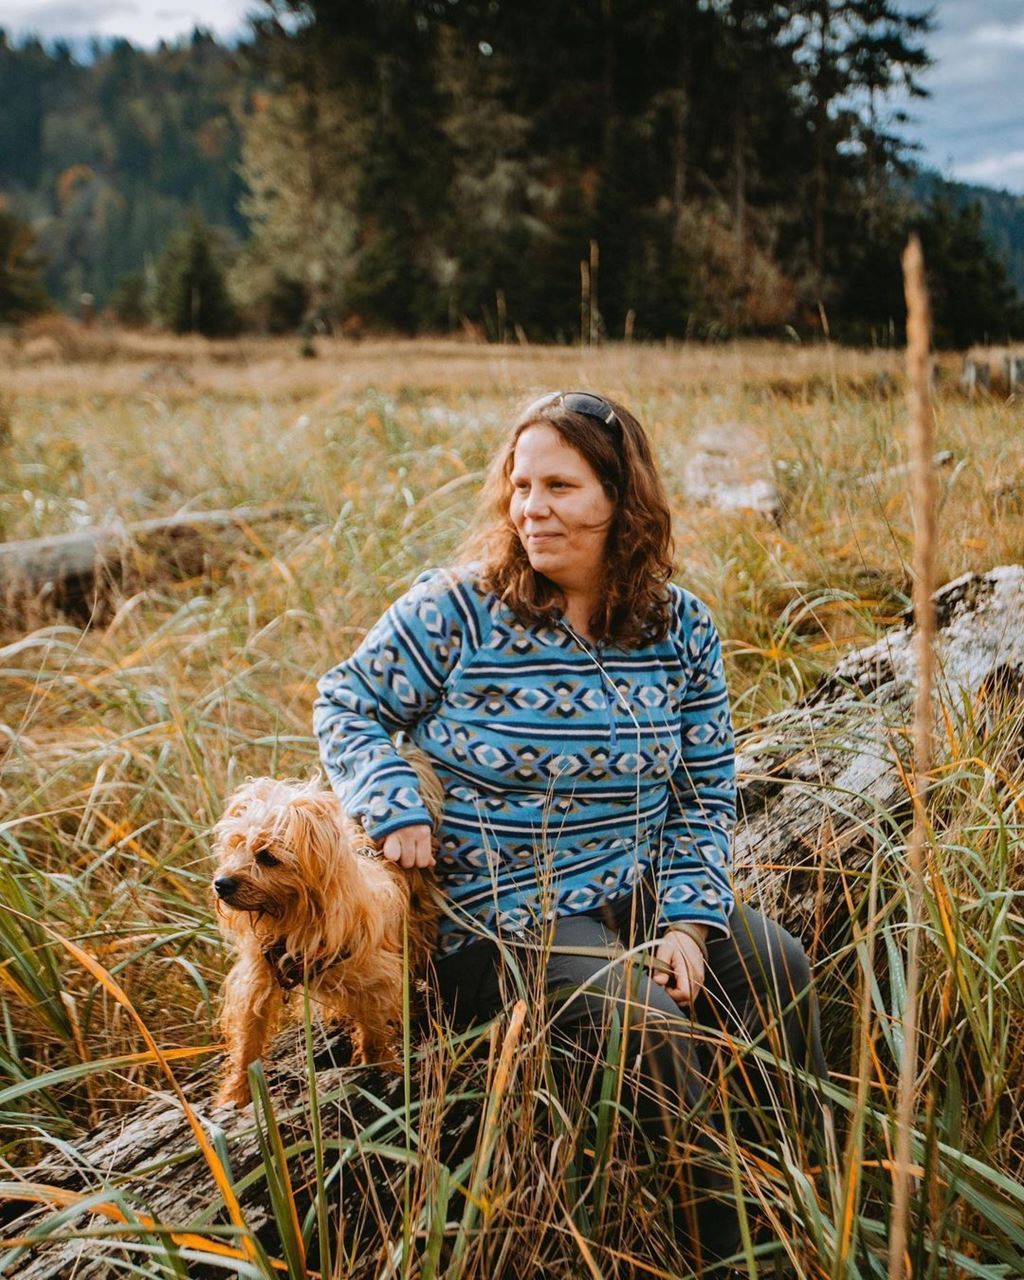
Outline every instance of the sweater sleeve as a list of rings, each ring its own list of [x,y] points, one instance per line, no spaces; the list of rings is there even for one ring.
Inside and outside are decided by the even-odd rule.
[[[663,928],[681,920],[704,925],[727,936],[734,899],[730,881],[731,835],[735,823],[736,801],[734,739],[719,636],[705,605],[687,592],[682,592],[674,622],[676,641],[689,677],[680,716],[681,759],[672,780],[669,808],[663,829],[658,924]]]
[[[399,828],[431,821],[422,801],[415,772],[395,749],[391,734],[414,724],[431,710],[441,698],[447,677],[457,664],[470,632],[477,626],[465,589],[450,575],[440,571],[424,574],[405,595],[391,606],[352,656],[330,670],[319,680],[313,720],[327,779],[350,815],[359,819],[371,837],[378,840]]]

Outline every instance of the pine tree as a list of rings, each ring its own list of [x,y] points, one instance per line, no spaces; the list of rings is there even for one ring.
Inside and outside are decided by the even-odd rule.
[[[37,38],[29,38],[18,48],[12,47],[6,32],[0,27],[0,101],[4,102],[0,115],[0,184],[33,187],[39,181],[42,166],[44,106],[47,89],[54,76],[54,64]]]
[[[197,213],[193,213],[186,226],[171,237],[157,267],[156,311],[167,327],[178,333],[198,333],[208,337],[223,336],[236,328],[236,313],[226,287],[224,272],[219,262],[215,235]]]
[[[778,99],[791,93],[795,77],[788,12],[774,0],[712,0],[711,9],[720,21],[723,81],[728,87],[728,101],[722,103],[730,127],[730,204],[737,255],[742,262],[747,250],[748,220],[747,212],[752,190],[760,178],[759,157],[763,157],[765,143],[777,154],[777,143],[763,128]]]
[[[111,296],[110,306],[120,323],[129,328],[145,325],[149,319],[149,311],[147,299],[147,287],[144,275],[140,273],[133,273],[120,277]]]
[[[438,46],[438,85],[445,108],[441,124],[451,152],[451,176],[447,197],[447,212],[440,235],[441,255],[433,270],[446,294],[448,328],[454,327],[463,316],[481,322],[492,336],[526,320],[529,292],[525,278],[540,228],[529,203],[529,162],[524,145],[529,121],[506,108],[510,70],[506,58],[495,57],[489,45],[484,50],[455,27],[440,32]],[[507,316],[499,323],[497,298],[502,297]]]
[[[903,147],[899,139],[880,124],[880,106],[898,88],[923,95],[916,75],[931,63],[921,41],[930,29],[930,16],[924,11],[905,11],[889,0],[797,0],[792,19],[799,38],[798,57],[803,68],[807,120],[812,142],[812,157],[808,175],[810,194],[810,264],[817,301],[826,296],[830,257],[830,229],[835,213],[856,204],[858,216],[864,196],[864,169],[895,161]]]
[[[345,312],[358,227],[356,207],[361,167],[369,137],[368,124],[354,95],[335,82],[330,61],[315,33],[303,29],[291,34],[268,20],[262,25],[262,57],[268,61],[269,87],[256,93],[243,120],[244,136],[241,171],[248,189],[240,207],[250,223],[252,239],[233,276],[241,302],[263,313],[267,328],[279,328],[293,312],[301,295],[304,299],[299,318],[312,325],[335,323]]]
[[[936,345],[959,348],[978,342],[1001,342],[1024,335],[1024,307],[1007,279],[1005,268],[983,236],[981,225],[981,208],[976,203],[957,209],[937,198],[929,204],[919,225],[929,278]]]
[[[352,291],[354,308],[388,327],[408,332],[446,325],[449,307],[436,271],[443,253],[443,229],[451,183],[451,144],[442,131],[436,48],[440,25],[431,22],[424,6],[405,0],[384,4],[369,0],[350,0],[345,9],[355,47],[368,54],[366,91],[373,138],[363,164],[358,203],[360,230]]]

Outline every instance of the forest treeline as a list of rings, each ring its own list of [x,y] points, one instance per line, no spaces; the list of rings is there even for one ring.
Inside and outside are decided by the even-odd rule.
[[[932,278],[938,342],[956,346],[1024,333],[1024,311],[1007,274],[1005,250],[1024,245],[1024,200],[983,208],[940,182],[923,183],[913,170],[912,125],[903,112],[928,64],[929,17],[880,0],[472,0],[274,0],[258,10],[247,42],[227,48],[206,34],[147,53],[121,41],[79,61],[67,47],[0,40],[0,191],[6,193],[0,240],[20,246],[0,272],[0,314],[17,268],[41,271],[51,296],[69,307],[85,290],[129,320],[161,316],[172,328],[244,325],[271,331],[339,326],[351,331],[443,332],[464,328],[497,339],[577,339],[830,332],[852,341],[899,341],[903,314],[899,253],[911,228],[921,232]]]

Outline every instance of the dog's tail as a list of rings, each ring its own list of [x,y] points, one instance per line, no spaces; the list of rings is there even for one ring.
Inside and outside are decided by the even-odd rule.
[[[436,830],[440,822],[444,804],[444,790],[427,753],[413,742],[405,733],[399,733],[395,739],[395,744],[401,755],[411,766],[417,774],[421,798],[431,816],[432,824]]]

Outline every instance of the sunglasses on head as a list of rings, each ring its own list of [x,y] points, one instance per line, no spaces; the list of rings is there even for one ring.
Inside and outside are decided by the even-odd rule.
[[[526,419],[535,414],[559,404],[570,412],[577,413],[595,420],[617,432],[621,437],[622,429],[621,422],[609,402],[598,396],[585,392],[565,392],[559,391],[546,394],[530,405],[522,416]]]

